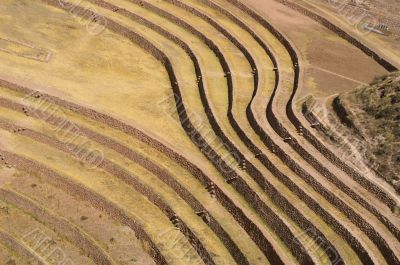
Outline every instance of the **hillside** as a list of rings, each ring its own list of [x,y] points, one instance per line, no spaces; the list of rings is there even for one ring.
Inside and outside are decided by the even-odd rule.
[[[389,75],[377,78],[368,86],[361,87],[347,93],[343,93],[334,100],[335,109],[341,120],[345,124],[350,127],[365,141],[367,149],[367,158],[371,159],[377,163],[375,170],[389,182],[394,185],[397,191],[400,191],[399,173],[400,171],[400,72],[395,72]]]

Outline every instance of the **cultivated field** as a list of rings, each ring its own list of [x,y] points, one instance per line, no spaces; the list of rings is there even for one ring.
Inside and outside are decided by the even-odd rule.
[[[13,0],[2,0],[0,6],[0,264],[125,265],[167,264],[174,265],[276,265],[353,264],[400,265],[400,195],[372,171],[365,172],[341,149],[326,139],[323,126],[311,103],[320,102],[324,111],[337,93],[348,91],[400,67],[396,39],[360,33],[323,4],[310,0]]]

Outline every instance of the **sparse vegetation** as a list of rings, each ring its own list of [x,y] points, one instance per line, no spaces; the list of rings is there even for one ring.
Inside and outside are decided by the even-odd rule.
[[[340,95],[338,99],[345,110],[346,114],[345,119],[350,120],[359,135],[368,147],[368,152],[365,153],[367,159],[371,159],[379,164],[375,169],[377,173],[394,186],[399,193],[400,191],[399,176],[400,168],[400,72],[394,72],[389,75],[375,78],[370,86],[361,87],[353,91]]]

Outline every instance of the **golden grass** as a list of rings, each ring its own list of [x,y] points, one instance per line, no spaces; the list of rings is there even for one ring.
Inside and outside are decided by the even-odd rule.
[[[278,236],[246,201],[230,186],[226,185],[222,177],[185,134],[180,124],[176,113],[165,113],[175,108],[173,100],[164,101],[172,95],[170,80],[163,65],[139,46],[117,34],[107,30],[96,36],[89,35],[84,26],[72,15],[38,1],[19,0],[5,0],[0,7],[0,46],[8,52],[0,52],[0,72],[4,78],[17,81],[61,98],[99,111],[140,129],[189,159],[202,169],[245,213],[265,234],[293,264],[298,263]],[[167,239],[159,236],[173,227],[167,217],[146,198],[115,177],[99,169],[89,170],[76,159],[60,151],[23,136],[0,130],[0,147],[45,165],[116,204],[137,221],[157,244],[161,251],[172,264],[186,264],[173,256],[182,251],[181,246],[175,246],[171,252]],[[201,183],[176,162],[137,139],[61,107],[57,107],[73,122],[110,138],[132,149],[160,166],[196,197],[225,229],[252,264],[268,264],[267,260],[245,232],[225,209],[209,197]],[[203,71],[207,95],[216,118],[226,135],[248,158],[253,156],[238,137],[227,119],[228,90],[221,66],[216,56],[199,38],[183,28],[139,6],[124,0],[109,0],[108,2],[142,16],[165,29],[189,44],[198,57]],[[171,61],[178,79],[186,109],[201,121],[202,132],[212,139],[217,139],[207,119],[200,98],[193,64],[183,49],[153,30],[114,12],[97,6],[83,0],[79,4],[86,7],[92,6],[101,13],[144,37],[165,53]],[[106,158],[136,176],[142,183],[151,188],[188,224],[212,255],[217,264],[233,264],[234,260],[224,245],[211,230],[175,192],[150,172],[114,151],[92,141],[93,147],[103,152]],[[149,0],[153,4],[186,21],[215,41],[225,55],[234,76],[234,115],[251,140],[258,146],[264,146],[252,130],[245,115],[245,110],[253,92],[253,80],[250,65],[237,48],[206,22],[179,8],[163,1]],[[255,101],[255,110],[260,121],[265,119],[265,108],[272,91],[274,80],[272,65],[261,48],[249,34],[223,15],[198,1],[191,0],[185,2],[212,17],[246,46],[260,67],[260,90]],[[318,215],[314,213],[293,193],[268,172],[256,159],[250,159],[280,192],[291,202],[334,243],[345,261],[355,265],[360,262],[350,247]],[[279,59],[283,89],[290,93],[293,71],[287,51],[272,35],[250,17],[230,5],[229,10],[242,19],[270,46]],[[0,118],[50,136],[55,136],[52,126],[0,107]],[[271,199],[246,173],[238,172],[256,193],[280,217],[295,234],[301,234],[302,230]],[[334,208],[302,180],[270,152],[266,151],[272,161],[297,184],[305,189],[328,209]],[[20,55],[38,51],[18,43],[27,43],[51,51],[54,55],[49,62],[30,60]],[[0,87],[0,96],[13,100],[21,100],[22,95]],[[311,255],[322,264],[326,257],[324,251],[319,248]],[[227,150],[218,148],[217,152],[223,157],[232,158]],[[285,105],[287,98],[278,96],[275,104]],[[344,218],[342,212],[332,209],[335,217]],[[213,148],[221,145],[220,140],[209,142]],[[299,240],[305,244],[311,239],[306,235]],[[13,17],[8,14],[23,13],[23,17]],[[226,8],[226,3],[221,0],[214,1]],[[190,247],[190,255],[197,256],[196,251]],[[266,122],[261,122],[267,131],[271,131]],[[1,42],[5,38],[16,42]],[[11,31],[9,23],[16,25]]]
[[[160,236],[167,231],[174,229],[173,225],[165,215],[142,195],[107,173],[99,169],[93,170],[89,170],[76,159],[73,159],[69,156],[44,144],[33,141],[29,138],[0,130],[0,134],[3,140],[0,144],[0,148],[45,165],[56,172],[84,186],[88,189],[105,198],[109,201],[117,205],[126,213],[140,224],[143,228],[160,247],[160,251],[171,261],[171,264],[184,264],[182,260],[177,260],[174,253],[183,253],[184,249],[190,251],[190,255],[194,257],[197,255],[194,249],[190,249],[190,244],[184,239],[174,246],[170,246],[168,238]],[[166,248],[161,246],[169,246]]]
[[[94,41],[88,40],[82,45],[78,51],[72,51],[68,49],[73,43],[65,43],[63,49],[56,50],[55,54],[59,55],[50,63],[53,64],[52,69],[58,69],[58,74],[50,71],[51,74],[45,79],[45,83],[58,88],[55,94],[52,88],[51,93],[81,104],[90,106],[104,112],[111,113],[123,120],[124,118],[131,119],[148,129],[155,128],[156,124],[160,124],[160,119],[152,119],[144,118],[141,113],[148,115],[148,109],[143,110],[141,103],[135,104],[139,98],[147,98],[154,102],[154,97],[156,93],[148,91],[149,84],[140,77],[144,75],[144,72],[138,73],[130,73],[130,78],[123,76],[119,82],[123,80],[135,80],[136,86],[135,93],[138,87],[146,87],[145,95],[136,94],[129,97],[128,92],[124,93],[124,88],[133,86],[125,84],[116,83],[115,79],[110,77],[111,73],[105,73],[104,67],[99,59],[99,54],[103,55],[105,51],[100,48],[112,46],[115,52],[108,57],[118,58],[117,53],[119,50],[123,56],[119,55],[125,59],[123,63],[130,63],[133,56],[126,55],[125,51],[129,49],[133,53],[140,54],[142,58],[139,63],[142,67],[149,66],[149,70],[157,64],[148,54],[143,53],[143,51],[112,33],[105,32],[95,39],[101,39]],[[172,58],[172,62],[179,74],[177,77],[184,81],[182,88],[183,95],[189,111],[192,111],[200,116],[203,121],[206,120],[200,100],[197,87],[193,86],[195,75],[190,62],[184,52],[171,42],[161,38],[158,34],[151,31],[138,24],[118,15],[113,15],[116,21],[133,28],[138,32],[162,48],[166,46],[170,48],[167,54]],[[218,89],[209,90],[211,98],[220,100],[216,103],[219,107],[217,113],[225,113],[225,111],[220,112],[222,106],[226,106],[227,98],[227,90],[224,78],[206,78],[208,87],[218,87]],[[80,79],[76,76],[68,76],[68,80],[62,80],[64,76],[58,76],[62,73],[68,74],[68,70],[65,66],[66,63],[69,67],[76,66],[84,69],[89,72],[81,72],[87,80],[83,83],[75,84],[71,84],[71,79]],[[214,62],[214,68],[213,72],[222,70],[213,56],[208,50],[207,57],[201,57],[201,60]],[[182,138],[182,130],[176,130],[179,126],[169,126],[170,135],[174,135],[173,139]],[[163,93],[169,93],[168,88],[164,87],[169,82],[165,78],[165,72],[163,77],[159,75],[157,79],[166,91]],[[133,106],[124,106],[115,102],[121,102],[121,97],[130,102],[133,102]],[[201,42],[194,42],[194,49],[203,50],[207,50]],[[33,71],[32,76],[38,76],[39,71],[47,71],[50,69],[38,69]],[[183,31],[179,33],[181,37],[190,38],[190,34]],[[245,60],[236,60],[244,69],[247,64]],[[97,7],[103,14],[111,16],[110,11],[105,10]],[[47,25],[49,30],[63,32],[61,28],[51,29],[52,25]],[[261,195],[262,193],[256,184],[250,185],[257,190]],[[26,68],[19,66],[15,71],[27,70]],[[244,82],[251,86],[251,78]],[[162,67],[158,66],[159,72],[163,73]],[[229,136],[233,137],[235,134],[231,131]],[[203,22],[204,27],[210,28],[207,24]],[[265,201],[270,201],[267,197],[263,196]],[[81,37],[82,32],[79,32],[77,38]],[[221,45],[230,43],[226,40]],[[179,61],[174,62],[174,58],[179,58]],[[135,112],[134,119],[130,114]],[[165,117],[161,123],[165,125]],[[279,241],[278,237],[274,236],[275,240]],[[123,65],[125,70],[130,68]],[[219,151],[224,155],[226,151]],[[45,9],[54,9],[47,6]],[[78,57],[79,61],[73,61]],[[93,91],[97,92],[93,97]],[[154,124],[149,125],[147,124],[154,122]],[[119,60],[116,64],[121,64]],[[97,106],[102,106],[101,110]],[[101,93],[98,93],[100,87]],[[41,21],[37,23],[45,23]],[[42,64],[41,67],[46,68]],[[114,89],[118,86],[118,90]],[[210,127],[207,128],[211,131]],[[83,56],[77,56],[79,54]]]
[[[225,248],[217,237],[203,221],[195,214],[194,210],[189,207],[184,200],[177,195],[174,191],[157,177],[147,170],[137,164],[134,163],[115,151],[106,148],[92,141],[91,144],[91,148],[97,150],[101,150],[105,158],[127,171],[132,173],[140,182],[147,186],[152,188],[160,197],[164,202],[170,206],[197,235],[207,248],[211,250],[218,250],[218,253],[215,258],[218,264],[224,264],[228,262],[234,262]],[[55,127],[49,125],[45,126],[39,122],[31,121],[28,127],[25,124],[24,128],[34,128],[42,127],[46,134],[57,139]],[[6,113],[8,114],[0,117],[8,121],[9,118],[13,118],[13,114],[6,110],[1,114]],[[15,120],[9,120],[11,124],[19,125],[18,122],[19,117]],[[75,135],[72,134],[67,137],[72,140]],[[200,189],[204,194],[204,186]],[[16,116],[21,116],[23,114],[15,115]],[[207,203],[211,203],[210,199]],[[194,189],[192,186],[190,190]]]
[[[2,230],[6,231],[16,239],[24,246],[28,249],[31,249],[36,256],[45,260],[45,255],[49,253],[51,248],[58,247],[67,253],[68,257],[76,263],[93,264],[95,263],[93,261],[81,253],[81,250],[68,241],[61,235],[51,229],[44,224],[40,222],[32,216],[26,213],[12,205],[1,201],[0,203],[1,207],[6,207],[9,209],[8,214],[0,213],[0,225]],[[35,243],[31,237],[25,236],[35,230],[38,230],[51,239],[55,240],[55,244],[47,249],[42,248],[48,243],[44,242],[41,249],[36,249]]]

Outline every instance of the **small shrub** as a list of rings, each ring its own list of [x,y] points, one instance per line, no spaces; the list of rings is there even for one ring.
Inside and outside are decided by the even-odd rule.
[[[81,216],[80,220],[83,221],[87,220],[89,218],[85,216]]]

